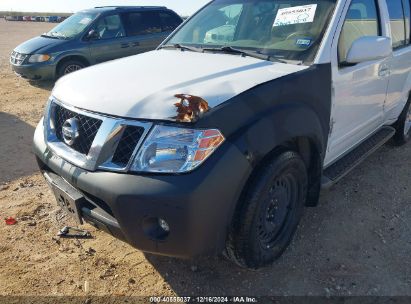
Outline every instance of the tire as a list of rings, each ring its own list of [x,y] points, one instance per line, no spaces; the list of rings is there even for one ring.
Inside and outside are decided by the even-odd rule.
[[[234,219],[227,239],[226,254],[232,261],[245,268],[256,269],[270,264],[280,257],[291,241],[303,213],[307,194],[307,169],[302,159],[297,153],[289,151],[280,154],[269,162],[257,172],[248,188],[235,213]]]
[[[410,140],[411,136],[411,100],[410,98],[405,106],[403,110],[403,111],[399,117],[398,121],[394,124],[394,128],[396,129],[396,133],[394,136],[394,144],[398,146],[404,145],[406,143]]]
[[[79,70],[87,66],[82,62],[78,60],[69,60],[65,62],[64,62],[59,65],[57,73],[58,77],[59,78],[63,76]]]

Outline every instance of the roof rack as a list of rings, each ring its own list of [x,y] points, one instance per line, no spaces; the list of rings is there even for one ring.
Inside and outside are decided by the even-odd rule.
[[[167,9],[167,7],[163,6],[98,6],[93,8],[106,8],[123,9]]]

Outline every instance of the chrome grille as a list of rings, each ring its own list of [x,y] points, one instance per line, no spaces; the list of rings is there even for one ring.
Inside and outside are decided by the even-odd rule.
[[[79,122],[79,138],[74,143],[71,147],[72,148],[79,153],[87,155],[88,154],[96,135],[103,121],[97,119],[76,113],[65,108],[59,105],[56,105],[54,115],[54,124],[57,138],[61,141],[64,142],[62,131],[63,124],[70,118],[76,118]]]
[[[123,167],[127,165],[134,152],[139,141],[144,132],[144,128],[139,126],[127,126],[123,134],[115,152],[113,158],[111,162],[121,167]]]
[[[118,172],[124,172],[128,171],[132,164],[134,155],[135,155],[152,126],[152,122],[144,122],[107,116],[83,110],[66,105],[54,99],[50,99],[44,119],[45,131],[45,138],[48,146],[56,155],[81,168],[92,171],[99,169]],[[62,132],[62,127],[67,120],[72,118],[76,119],[78,137],[69,145],[65,143]]]
[[[16,52],[17,51],[13,51],[10,58],[10,62],[13,64],[18,65],[22,65],[28,56],[28,55]]]

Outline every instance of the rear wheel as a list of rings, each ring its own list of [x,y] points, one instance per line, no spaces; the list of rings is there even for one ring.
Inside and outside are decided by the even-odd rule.
[[[396,128],[396,133],[394,136],[394,140],[395,144],[399,146],[404,144],[410,140],[411,136],[411,98],[407,103],[397,122],[394,124],[395,130]]]
[[[255,269],[270,264],[282,254],[289,244],[296,230],[303,212],[307,190],[307,172],[304,162],[297,153],[289,151],[280,154],[262,168],[255,176],[236,212],[235,217],[228,238],[226,252],[229,258],[242,267]]]
[[[79,70],[84,68],[85,66],[85,64],[80,61],[76,60],[69,60],[65,62],[61,63],[58,69],[58,77],[62,77],[63,76]]]

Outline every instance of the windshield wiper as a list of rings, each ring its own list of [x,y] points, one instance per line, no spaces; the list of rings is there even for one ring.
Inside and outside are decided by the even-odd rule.
[[[62,39],[67,39],[67,36],[62,33],[56,32],[48,32],[46,35],[53,38]]]
[[[42,34],[41,37],[43,37],[55,39],[59,39],[59,38],[55,36],[49,35],[46,33]]]
[[[203,50],[202,48],[198,48],[190,46],[179,44],[169,44],[161,46],[160,45],[159,49],[166,48],[171,48],[183,50],[187,50],[195,52],[202,52]]]
[[[270,59],[270,60],[278,62],[287,64],[302,65],[303,63],[303,61],[299,60],[294,60],[278,58],[279,57],[272,56]]]
[[[228,53],[239,54],[239,55],[252,57],[263,60],[269,61],[273,61],[287,64],[291,63],[291,61],[272,56],[273,55],[264,54],[259,51],[251,51],[237,48],[230,46],[222,46],[224,47],[216,48],[204,48],[203,51],[220,51]]]
[[[271,55],[269,55],[263,54],[258,51],[252,51],[241,49],[236,48],[231,46],[222,46],[224,47],[216,48],[203,48],[203,51],[219,51],[227,53],[239,54],[239,55],[252,57],[263,60],[269,60],[271,59]]]

